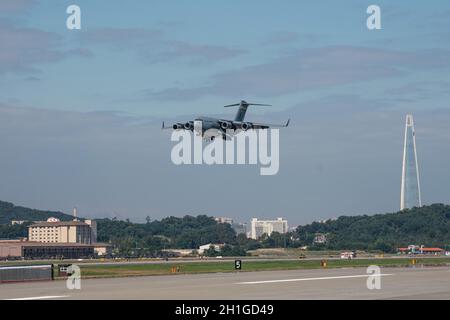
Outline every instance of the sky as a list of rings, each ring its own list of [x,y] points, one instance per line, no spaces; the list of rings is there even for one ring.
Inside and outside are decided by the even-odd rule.
[[[286,217],[291,226],[344,215],[370,214],[399,211],[403,132],[406,113],[414,114],[423,204],[450,203],[450,40],[450,3],[446,1],[274,1],[270,0],[192,1],[101,1],[1,0],[0,8],[0,199],[24,206],[70,212],[75,205],[80,216],[128,218],[137,222],[165,217],[203,214],[229,217],[245,223],[253,217],[265,218]],[[201,114],[233,118],[235,110],[221,107],[241,100],[274,105],[266,108],[252,108],[247,113],[248,121],[281,122],[291,118],[291,126],[280,131],[280,170],[276,176],[261,176],[255,165],[226,166],[175,166],[170,159],[171,147],[170,132],[160,130],[161,122],[188,121]],[[73,3],[81,7],[81,30],[68,30],[66,8]],[[373,3],[381,8],[381,30],[368,30],[366,8]]]

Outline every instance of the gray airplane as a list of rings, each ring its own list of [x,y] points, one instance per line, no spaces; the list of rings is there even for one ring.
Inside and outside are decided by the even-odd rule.
[[[222,137],[223,140],[231,138],[228,130],[235,130],[231,132],[237,133],[240,131],[246,131],[252,129],[266,129],[272,127],[286,127],[289,125],[290,119],[284,124],[269,124],[250,122],[244,121],[245,116],[248,106],[272,106],[267,104],[263,104],[249,103],[243,100],[240,103],[223,106],[226,107],[230,107],[239,106],[237,113],[234,120],[230,120],[208,117],[199,117],[192,121],[189,121],[185,123],[176,123],[171,127],[165,127],[164,122],[162,124],[162,129],[185,130],[189,130],[201,135],[204,139],[213,141],[216,136]],[[201,125],[201,133],[200,130],[200,123]]]

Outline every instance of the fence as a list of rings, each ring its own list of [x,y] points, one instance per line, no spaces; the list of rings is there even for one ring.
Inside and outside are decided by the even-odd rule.
[[[53,265],[33,265],[31,266],[6,266],[0,267],[0,283],[14,282],[37,281],[44,281],[53,280]]]

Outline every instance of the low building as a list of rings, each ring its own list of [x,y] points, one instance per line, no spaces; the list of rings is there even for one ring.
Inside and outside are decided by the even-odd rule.
[[[67,259],[94,258],[95,256],[94,246],[89,244],[69,243],[46,243],[28,242],[22,244],[22,257],[25,259]]]
[[[31,241],[9,240],[0,242],[0,259],[17,259],[21,258],[28,259],[74,259],[95,257],[93,245],[66,243],[43,243]]]
[[[325,234],[320,233],[316,233],[313,241],[316,244],[323,244],[327,242],[327,238]]]
[[[94,247],[94,254],[99,257],[108,257],[112,255],[112,247],[110,244],[102,243],[95,243],[91,245]]]
[[[32,241],[16,240],[2,240],[0,243],[0,259],[17,259],[21,258],[26,259],[69,259],[92,258],[99,256],[109,256],[111,253],[111,246],[108,244],[95,244],[61,243],[44,243]]]
[[[161,252],[169,254],[171,256],[181,257],[192,256],[195,251],[197,250],[193,249],[165,249]]]
[[[250,237],[253,239],[257,239],[263,235],[263,234],[267,234],[269,237],[273,232],[277,232],[281,234],[288,232],[288,221],[282,218],[278,218],[275,220],[259,220],[256,218],[251,219],[251,226]]]
[[[342,259],[346,259],[350,260],[356,258],[356,252],[352,251],[347,251],[349,252],[341,252],[340,257]]]
[[[20,245],[21,242],[26,242],[26,240],[0,240],[0,259],[17,258],[23,257],[22,256],[22,248]]]
[[[226,244],[216,244],[208,243],[210,244],[201,245],[197,251],[199,255],[201,255],[206,251],[210,249],[211,247],[214,248],[215,251],[220,252],[221,250],[225,245]]]
[[[21,225],[27,221],[25,220],[11,220],[11,225]]]
[[[419,246],[411,245],[410,246],[397,249],[398,253],[403,254],[414,254],[435,255],[445,255],[445,250],[440,248],[432,247],[428,248],[423,246]]]

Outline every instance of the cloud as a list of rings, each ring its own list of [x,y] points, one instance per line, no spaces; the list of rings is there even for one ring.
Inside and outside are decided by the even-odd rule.
[[[192,63],[197,64],[207,62],[207,63],[230,59],[247,52],[245,50],[216,45],[202,45],[194,44],[183,41],[166,41],[160,44],[164,47],[162,51],[155,56],[148,54],[146,56],[146,60],[152,62],[160,62],[186,58]]]
[[[139,28],[103,28],[91,29],[87,31],[82,32],[80,36],[82,41],[87,44],[110,44],[120,46],[127,46],[131,43],[149,43],[156,40],[161,38],[162,34],[162,30],[151,30]]]
[[[0,2],[0,14],[9,14],[20,13],[26,11],[37,4],[39,2],[35,0],[3,0],[1,1]]]
[[[301,34],[297,32],[289,31],[278,31],[268,36],[265,40],[262,41],[261,45],[278,45],[295,43],[301,41],[311,44],[311,43],[315,43],[321,38],[326,37],[323,35],[315,34],[311,33],[307,34]]]
[[[328,46],[328,47],[301,49],[294,53],[263,64],[255,65],[217,74],[210,78],[208,84],[197,88],[170,88],[150,94],[149,98],[157,100],[178,100],[187,99],[194,100],[206,95],[213,95],[230,97],[255,95],[263,97],[279,96],[328,86],[333,86],[377,79],[397,77],[404,75],[413,70],[424,70],[450,67],[450,51],[443,49],[432,49],[416,51],[395,51],[364,47],[346,46]]]
[[[6,73],[32,73],[38,71],[38,66],[42,64],[56,62],[72,56],[90,56],[89,50],[80,48],[68,50],[62,49],[62,37],[55,33],[43,31],[35,28],[19,27],[10,22],[0,20],[0,42],[2,46],[0,53],[0,75]]]
[[[127,28],[99,28],[86,31],[80,34],[82,43],[92,45],[106,45],[111,46],[117,49],[135,51],[136,55],[143,61],[147,63],[157,63],[171,61],[181,59],[185,59],[191,63],[210,63],[233,58],[246,52],[245,50],[218,45],[202,44],[196,44],[185,41],[175,40],[167,38],[161,30],[157,29]]]
[[[402,86],[397,87],[393,87],[387,88],[384,92],[386,96],[391,98],[406,99],[414,97],[414,98],[427,99],[443,95],[450,95],[450,83],[446,81],[439,81],[419,81],[406,84]]]
[[[213,91],[210,92],[211,87],[204,86],[206,87],[202,87],[190,89],[183,89],[172,87],[174,88],[168,88],[160,91],[148,90],[144,91],[144,95],[148,98],[155,100],[160,100],[162,101],[167,100],[176,101],[191,100],[195,100],[201,96],[211,93],[213,94]]]
[[[32,82],[37,82],[41,80],[40,78],[33,76],[28,76],[30,77],[27,77],[23,80],[27,81]]]
[[[273,45],[289,43],[296,42],[300,37],[300,36],[297,32],[287,31],[279,31],[271,35],[265,40],[261,44],[268,45]]]

